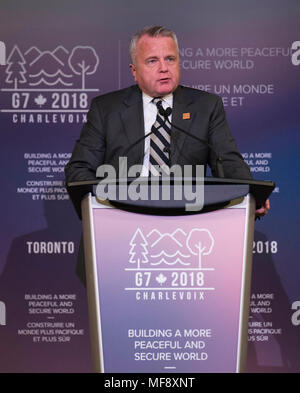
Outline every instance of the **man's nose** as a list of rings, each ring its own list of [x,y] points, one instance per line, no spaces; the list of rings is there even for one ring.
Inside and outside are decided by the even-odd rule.
[[[159,71],[162,72],[167,72],[168,70],[168,65],[166,60],[162,59],[161,61],[160,59],[159,66]]]

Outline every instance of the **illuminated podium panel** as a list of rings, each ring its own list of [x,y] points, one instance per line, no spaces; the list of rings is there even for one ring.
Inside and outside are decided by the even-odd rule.
[[[254,198],[248,193],[241,202],[232,206],[200,214],[178,215],[154,215],[131,212],[102,204],[90,194],[82,201],[82,211],[92,351],[95,371],[111,373],[163,373],[240,372],[245,369],[249,307],[255,203]]]

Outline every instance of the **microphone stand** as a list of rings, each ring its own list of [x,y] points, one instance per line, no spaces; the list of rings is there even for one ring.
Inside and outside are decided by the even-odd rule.
[[[162,107],[162,103],[159,106],[159,113],[165,118],[165,122],[167,121],[171,126],[177,129],[181,132],[190,137],[191,137],[199,142],[206,144],[215,154],[217,158],[216,159],[216,164],[217,174],[219,178],[225,178],[223,166],[222,161],[222,159],[218,153],[214,148],[213,146],[209,144],[206,140],[198,137],[188,132],[174,124],[169,120],[168,116],[172,113],[172,110],[169,106],[166,110]]]

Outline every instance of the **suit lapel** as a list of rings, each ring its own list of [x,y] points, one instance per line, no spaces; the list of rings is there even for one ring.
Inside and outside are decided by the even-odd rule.
[[[121,114],[124,130],[128,140],[128,147],[144,135],[144,127],[143,104],[141,91],[138,86],[134,86],[124,100],[124,109]],[[172,122],[185,131],[189,132],[193,119],[194,114],[191,111],[191,105],[194,101],[185,92],[183,88],[179,86],[174,93],[173,100]],[[172,127],[170,161],[171,165],[178,163],[182,148],[185,140],[188,136],[178,130],[174,127]],[[142,141],[132,148],[128,154],[128,164],[132,165],[136,163],[142,164],[144,156],[144,141]]]
[[[131,145],[144,135],[144,125],[143,106],[142,95],[140,89],[135,85],[124,100],[125,109],[121,112],[121,116],[124,128],[125,133],[128,139],[128,147]],[[130,162],[135,163],[142,163],[144,154],[144,144],[142,140],[127,153],[130,158]]]
[[[193,101],[183,90],[183,89],[180,85],[174,93],[173,100],[172,123],[181,128],[187,132],[189,132],[189,130],[193,121],[193,114],[190,107]],[[171,166],[179,162],[179,157],[184,144],[185,140],[188,136],[174,127],[172,127],[171,140],[171,152],[170,156]]]

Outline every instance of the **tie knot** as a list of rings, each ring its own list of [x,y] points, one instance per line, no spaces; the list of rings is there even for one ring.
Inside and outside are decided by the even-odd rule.
[[[159,97],[155,98],[153,98],[152,102],[158,107],[156,108],[160,108],[162,105],[162,99]]]

